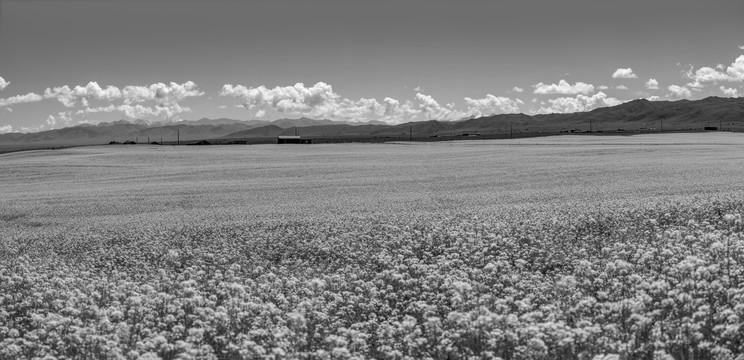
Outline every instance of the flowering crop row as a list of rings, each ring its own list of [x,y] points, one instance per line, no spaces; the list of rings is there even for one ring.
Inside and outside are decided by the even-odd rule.
[[[744,280],[743,198],[734,196],[656,204],[618,204],[599,209],[588,206],[525,210],[495,214],[481,212],[446,214],[377,215],[318,220],[201,224],[159,231],[128,232],[126,228],[84,229],[49,234],[32,239],[19,236],[0,243],[0,359],[25,357],[174,359],[179,358],[430,359],[601,359],[704,358],[731,359],[744,352]]]

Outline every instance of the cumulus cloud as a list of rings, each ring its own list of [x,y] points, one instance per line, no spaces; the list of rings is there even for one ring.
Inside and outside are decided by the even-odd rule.
[[[623,85],[620,85],[616,86],[616,89],[619,90],[627,90],[628,88],[627,86]]]
[[[110,85],[103,87],[93,81],[84,86],[71,87],[67,85],[47,88],[42,94],[31,93],[0,99],[0,107],[7,107],[15,104],[41,101],[45,99],[55,99],[68,108],[80,106],[84,108],[47,116],[46,125],[42,125],[38,128],[54,127],[58,125],[70,125],[72,121],[71,114],[80,115],[104,112],[120,112],[125,116],[132,119],[136,118],[148,121],[155,117],[163,120],[176,118],[180,113],[190,111],[189,107],[184,107],[179,103],[187,98],[200,96],[204,94],[194,82],[190,81],[180,84],[173,82],[168,84],[156,83],[145,86],[132,85],[121,88]],[[93,101],[108,103],[108,105],[92,106]],[[143,104],[150,101],[152,104]],[[121,102],[117,105],[112,103]]]
[[[562,79],[561,79],[558,84],[546,84],[541,82],[532,86],[534,89],[533,93],[538,94],[588,94],[594,92],[594,85],[581,82],[577,82],[573,85]]]
[[[0,76],[0,90],[4,90],[10,83],[10,82],[5,80],[4,78]]]
[[[182,84],[172,82],[170,84],[158,83],[152,84],[148,86],[127,86],[122,89],[109,85],[104,89],[96,82],[90,82],[85,86],[75,86],[73,89],[66,85],[61,87],[47,88],[44,93],[44,98],[52,99],[56,99],[66,107],[74,107],[79,101],[82,105],[88,107],[88,100],[98,100],[110,102],[116,100],[121,100],[126,104],[139,103],[147,101],[155,101],[161,104],[173,104],[182,101],[188,97],[194,97],[204,95],[193,81],[188,81]]]
[[[177,103],[171,104],[149,106],[145,106],[141,104],[129,104],[115,105],[111,104],[107,106],[97,107],[87,107],[76,112],[77,115],[96,113],[100,113],[121,112],[126,118],[135,119],[151,120],[152,118],[167,119],[172,119],[181,113],[190,111],[190,108],[184,107]]]
[[[58,125],[68,126],[72,124],[72,118],[70,112],[59,112],[57,116],[49,115],[46,120],[46,126],[49,128],[54,128]]]
[[[740,48],[738,49],[744,50],[744,45],[741,45],[737,47]]]
[[[601,85],[596,88],[599,90],[605,90],[609,89],[609,87],[605,85]]]
[[[612,77],[615,78],[621,78],[630,79],[637,78],[637,75],[633,73],[633,72],[632,68],[619,68],[613,73]]]
[[[10,125],[3,125],[5,126],[0,126],[0,134],[9,133],[13,131],[13,127]]]
[[[512,88],[511,91],[517,93],[521,93],[525,90],[524,89],[516,86]]]
[[[13,105],[22,103],[26,103],[37,102],[43,100],[43,98],[41,95],[34,93],[28,93],[24,95],[17,95],[12,97],[0,99],[0,108]]]
[[[720,91],[727,97],[738,97],[738,89],[734,88],[727,88],[723,86],[720,86]]]
[[[539,113],[566,113],[588,111],[600,107],[615,106],[624,102],[613,97],[609,97],[602,91],[590,96],[580,94],[575,97],[564,97],[546,100],[551,105],[547,107],[543,106],[535,112]]]
[[[478,117],[506,113],[518,113],[520,110],[520,105],[524,105],[524,102],[518,99],[511,99],[507,97],[498,97],[488,93],[485,98],[479,99],[474,99],[467,97],[463,98],[468,106],[467,114]]]
[[[440,105],[432,96],[419,93],[417,93],[416,98],[419,102],[419,109],[426,119],[434,119],[449,120],[458,117],[458,115],[453,115],[454,104]]]
[[[332,86],[323,82],[319,82],[312,86],[306,86],[302,83],[298,83],[292,86],[278,86],[270,89],[262,85],[257,87],[247,87],[243,85],[224,84],[219,96],[239,98],[246,109],[273,110],[281,113],[298,114],[320,118],[365,122],[373,119],[391,122],[400,122],[418,114],[425,114],[434,118],[448,118],[451,112],[450,107],[441,105],[428,95],[417,93],[418,105],[408,102],[402,103],[395,99],[386,98],[381,102],[371,98],[363,98],[356,100],[345,98],[334,92]]]
[[[467,97],[465,98],[465,102],[468,106],[468,110],[475,113],[472,115],[481,116],[487,116],[495,114],[514,113],[519,113],[519,106],[524,104],[523,100],[515,99],[511,99],[507,97],[490,95],[492,94],[487,94],[485,98],[481,99],[474,99]]]
[[[72,89],[66,85],[61,87],[47,88],[44,93],[44,98],[51,99],[56,99],[66,107],[74,107],[78,101],[82,101],[84,106],[87,106],[87,100],[99,100],[110,101],[121,98],[122,95],[120,90],[113,86],[109,86],[105,89],[101,88],[97,82],[90,82],[85,86],[76,86]]]
[[[646,98],[647,100],[652,101],[659,101],[660,99],[660,97],[656,95],[652,95],[654,96],[650,96]]]
[[[702,84],[706,83],[725,82],[740,82],[744,81],[744,55],[742,55],[737,58],[723,71],[722,67],[718,69],[710,67],[702,67],[694,71],[691,69],[685,74],[689,79],[694,80],[687,87],[702,87]]]
[[[655,90],[659,89],[659,84],[657,80],[653,78],[651,78],[645,83],[645,87],[650,90]]]
[[[489,94],[483,99],[465,98],[466,107],[458,110],[453,103],[442,104],[430,95],[419,92],[415,95],[414,101],[401,101],[388,97],[380,101],[373,98],[362,98],[355,100],[344,98],[333,90],[332,86],[323,82],[310,86],[299,83],[292,86],[279,86],[271,88],[262,85],[257,87],[247,87],[243,85],[224,84],[219,96],[239,98],[247,110],[254,111],[256,117],[264,116],[267,110],[296,115],[300,115],[337,120],[364,122],[375,120],[391,123],[399,123],[414,120],[458,120],[465,117],[482,116],[508,112],[518,112],[522,101]]]
[[[423,90],[421,86],[416,86],[413,90],[417,92],[419,92],[423,91]]]
[[[679,98],[687,98],[691,97],[691,92],[687,87],[675,85],[671,85],[667,87],[670,92],[671,92],[672,96]]]
[[[246,106],[250,108],[257,106],[269,106],[280,112],[289,113],[308,113],[321,114],[327,112],[339,100],[340,96],[334,92],[331,86],[323,82],[319,82],[310,87],[306,87],[303,83],[298,83],[293,86],[277,87],[270,89],[262,85],[256,88],[239,85],[225,84],[222,89],[220,95],[223,96],[229,96],[241,98]]]

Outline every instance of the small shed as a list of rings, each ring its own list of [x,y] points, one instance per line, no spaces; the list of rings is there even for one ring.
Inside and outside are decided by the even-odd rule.
[[[302,136],[290,135],[282,135],[277,137],[277,144],[311,144],[313,140],[309,139],[304,139],[300,137]]]

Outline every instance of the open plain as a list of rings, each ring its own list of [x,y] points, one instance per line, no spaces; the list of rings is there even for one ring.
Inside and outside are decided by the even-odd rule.
[[[417,358],[590,359],[612,354],[628,359],[670,355],[679,358],[733,358],[744,351],[744,248],[741,215],[744,210],[744,135],[721,133],[625,136],[564,136],[515,140],[424,143],[228,146],[104,146],[0,154],[0,358],[62,356],[73,358]]]

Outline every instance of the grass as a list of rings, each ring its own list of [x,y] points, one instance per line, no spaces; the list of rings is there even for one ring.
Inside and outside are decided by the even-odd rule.
[[[744,245],[742,237],[744,137],[732,134],[669,134],[626,137],[560,137],[506,141],[290,146],[162,147],[93,147],[0,154],[0,241],[0,358],[62,356],[73,358],[123,357],[316,358],[461,358],[468,357],[516,359],[560,358],[575,359],[615,353],[624,358],[732,358],[744,350],[741,320],[744,316]]]

